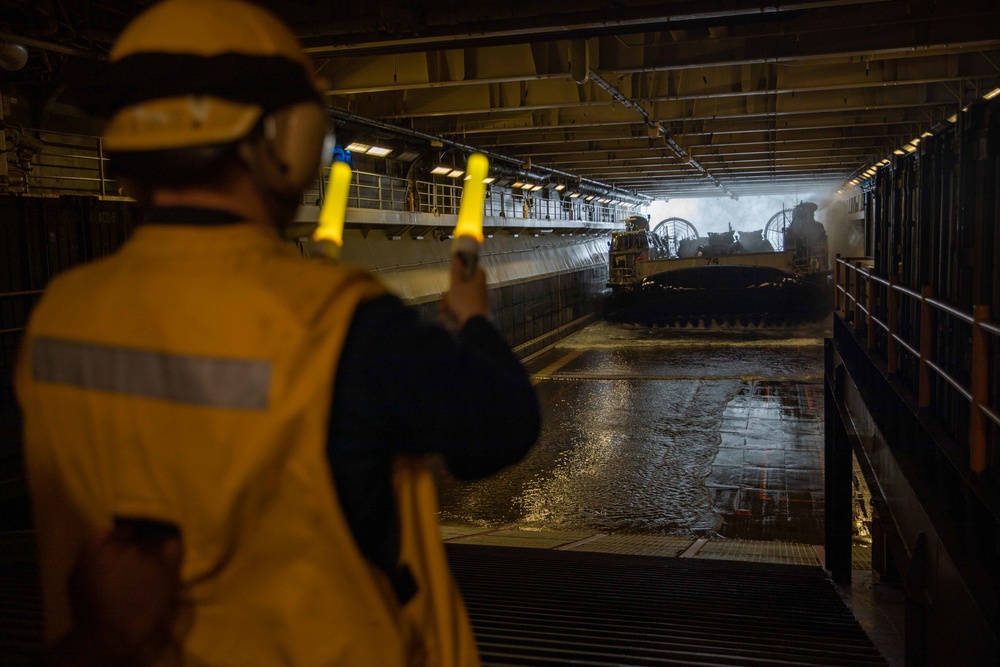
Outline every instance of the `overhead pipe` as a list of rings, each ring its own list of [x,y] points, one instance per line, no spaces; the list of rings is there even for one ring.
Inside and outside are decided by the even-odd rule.
[[[443,146],[471,153],[483,153],[494,164],[498,162],[515,165],[518,169],[522,169],[523,161],[519,159],[490,151],[452,140],[358,115],[351,112],[335,109],[327,109],[327,114],[340,120],[356,123],[430,142],[438,142]],[[639,204],[647,204],[653,201],[652,197],[620,189],[615,186],[542,165],[533,165],[532,169],[554,176],[559,176],[575,183],[602,190],[602,194],[621,200],[626,200]],[[523,172],[526,176],[531,172]]]
[[[18,35],[0,30],[0,42],[8,42],[19,45],[23,45],[68,55],[92,59],[99,58],[96,54],[83,50],[51,42]]]
[[[641,115],[645,124],[649,127],[654,129],[663,136],[668,146],[675,155],[697,171],[712,181],[716,187],[720,187],[734,200],[739,199],[728,188],[695,159],[674,140],[666,126],[661,121],[654,121],[646,110],[641,105],[627,97],[595,71],[589,70],[589,79],[611,95],[613,99],[624,106],[637,112]]]

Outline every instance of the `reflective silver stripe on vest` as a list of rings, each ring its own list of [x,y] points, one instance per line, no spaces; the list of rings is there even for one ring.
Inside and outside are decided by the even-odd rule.
[[[40,337],[33,340],[32,348],[34,380],[69,385],[82,388],[212,407],[257,410],[267,409],[272,369],[271,361],[182,355],[51,338]]]

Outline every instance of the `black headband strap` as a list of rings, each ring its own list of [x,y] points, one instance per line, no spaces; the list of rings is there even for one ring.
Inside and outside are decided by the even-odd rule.
[[[122,108],[150,100],[191,95],[211,96],[235,102],[261,106],[266,113],[305,101],[315,101],[322,105],[322,99],[310,80],[302,63],[280,56],[258,56],[235,53],[227,53],[213,56],[161,53],[141,53],[128,56],[110,64],[102,63],[97,71],[83,73],[77,91],[81,108],[94,115],[108,117]]]

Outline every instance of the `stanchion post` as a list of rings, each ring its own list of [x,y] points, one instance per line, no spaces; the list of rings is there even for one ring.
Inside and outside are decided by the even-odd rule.
[[[862,268],[863,264],[860,260],[853,262],[854,271],[853,269],[854,282],[853,289],[854,297],[853,316],[852,320],[854,324],[854,329],[856,336],[859,332],[862,325],[861,317],[862,313],[861,309],[863,292],[862,285]]]
[[[921,291],[919,360],[918,371],[918,405],[920,409],[930,408],[931,402],[930,364],[932,353],[932,343],[934,315],[934,310],[928,300],[933,296],[933,288],[929,286],[924,286]]]
[[[898,302],[899,294],[896,288],[899,282],[898,274],[894,274],[889,276],[888,300],[887,307],[888,311],[887,316],[888,337],[887,342],[887,370],[890,375],[894,374],[898,372],[898,357],[897,342],[895,337],[898,333]]]
[[[851,560],[852,526],[851,511],[853,492],[852,473],[852,449],[843,420],[839,411],[838,403],[843,394],[844,378],[844,366],[835,362],[834,343],[833,339],[826,339],[824,349],[824,497],[825,567],[835,582],[846,585],[851,583]]]
[[[865,299],[867,311],[866,322],[866,347],[869,352],[874,349],[876,342],[874,316],[875,318],[875,303],[876,299],[875,294],[875,282],[872,278],[871,274],[869,273],[866,284],[866,295]]]
[[[987,463],[986,436],[986,418],[979,406],[986,403],[988,390],[989,348],[986,331],[980,327],[980,323],[990,319],[990,309],[988,305],[975,305],[973,309],[971,376],[971,391],[972,397],[970,411],[971,416],[970,431],[970,469],[978,474],[986,470]]]
[[[834,281],[835,311],[840,312],[841,296],[840,291],[842,287],[841,282],[841,256],[838,252],[835,257],[834,270]]]

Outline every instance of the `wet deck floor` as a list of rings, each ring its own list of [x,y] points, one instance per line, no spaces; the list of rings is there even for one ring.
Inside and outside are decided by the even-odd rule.
[[[567,338],[527,363],[543,405],[544,425],[539,444],[523,462],[487,480],[464,485],[441,477],[442,521],[453,530],[506,528],[521,531],[672,537],[744,540],[779,540],[814,546],[823,542],[823,490],[822,357],[824,324],[782,329],[649,329],[598,322]]]
[[[442,538],[449,543],[680,558],[684,560],[720,560],[815,566],[823,566],[823,339],[828,335],[825,324],[785,329],[733,330],[645,329],[599,322],[558,343],[555,347],[526,361],[543,405],[544,424],[539,443],[524,461],[485,481],[461,484],[445,475],[438,476],[442,508]],[[874,582],[870,573],[871,551],[866,522],[867,492],[858,485],[855,502],[854,584],[839,593],[891,665],[903,665],[902,596],[900,589]]]

